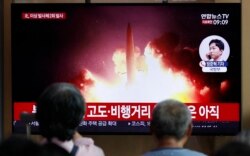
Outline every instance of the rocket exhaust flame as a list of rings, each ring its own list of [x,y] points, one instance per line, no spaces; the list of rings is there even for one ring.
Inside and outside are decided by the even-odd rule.
[[[156,51],[150,44],[147,45],[143,54],[134,46],[132,31],[130,24],[128,24],[127,31],[127,45],[126,49],[118,49],[113,53],[113,57],[115,72],[115,76],[111,82],[104,79],[95,75],[89,71],[85,76],[83,76],[82,81],[89,82],[84,84],[84,89],[82,89],[82,93],[88,102],[158,102],[167,98],[174,98],[184,102],[197,102],[197,91],[195,87],[191,82],[183,73],[179,72],[173,72],[173,70],[162,65],[161,60],[161,56],[155,55]]]

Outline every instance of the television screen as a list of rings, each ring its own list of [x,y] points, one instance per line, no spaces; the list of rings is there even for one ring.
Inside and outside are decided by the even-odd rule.
[[[169,98],[180,100],[187,105],[191,112],[193,121],[193,135],[232,135],[240,132],[241,84],[241,3],[201,4],[122,4],[112,4],[12,4],[12,79],[13,133],[24,133],[26,124],[30,124],[32,133],[39,133],[39,123],[34,119],[21,120],[21,112],[36,113],[36,100],[44,89],[49,85],[55,82],[70,82],[77,86],[81,91],[87,103],[87,110],[83,120],[78,127],[80,132],[90,134],[149,134],[151,114],[156,103]]]

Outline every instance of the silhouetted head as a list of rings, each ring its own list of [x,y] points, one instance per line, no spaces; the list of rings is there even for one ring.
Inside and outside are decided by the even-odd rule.
[[[250,154],[250,146],[247,144],[243,142],[235,141],[231,141],[233,142],[230,142],[221,147],[220,149],[216,151],[215,156],[249,156]]]
[[[3,156],[15,156],[19,155],[28,156],[40,156],[40,153],[43,151],[41,146],[31,140],[28,139],[24,137],[11,136],[2,142],[1,141],[0,148],[0,155]]]
[[[39,127],[41,134],[49,140],[54,137],[62,141],[68,140],[72,139],[74,133],[79,124],[83,120],[83,116],[85,111],[85,101],[81,93],[74,85],[67,83],[55,83],[48,87],[41,95],[37,102],[37,112],[36,116],[39,123]]]

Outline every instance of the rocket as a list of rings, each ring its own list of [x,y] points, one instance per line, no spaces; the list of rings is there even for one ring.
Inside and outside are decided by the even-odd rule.
[[[130,23],[128,23],[127,30],[127,37],[126,54],[126,60],[127,76],[127,84],[129,84],[133,83],[133,82],[135,78],[136,71],[135,66],[135,62],[134,45],[132,29]]]

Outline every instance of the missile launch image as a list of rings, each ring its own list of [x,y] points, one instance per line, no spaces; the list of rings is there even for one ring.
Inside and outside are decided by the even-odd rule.
[[[195,11],[185,10],[178,11],[175,9],[156,6],[129,6],[125,7],[121,6],[112,7],[97,6],[94,8],[77,8],[73,10],[68,10],[65,8],[66,19],[49,22],[45,20],[41,21],[33,21],[24,23],[25,27],[21,29],[16,29],[14,33],[23,34],[21,38],[16,39],[14,50],[23,48],[25,53],[15,53],[15,57],[24,61],[15,66],[14,80],[20,90],[17,89],[14,91],[20,93],[21,88],[26,88],[32,91],[28,96],[34,96],[47,85],[53,82],[64,81],[73,83],[81,89],[82,93],[88,102],[156,102],[168,98],[175,98],[184,102],[197,102],[214,101],[217,99],[230,100],[236,96],[229,96],[232,92],[232,88],[239,90],[234,83],[238,81],[230,77],[231,73],[219,74],[221,75],[203,73],[199,65],[200,59],[198,48],[205,34],[209,34],[211,31],[200,24],[200,13]],[[202,31],[203,34],[195,33],[193,29]],[[17,67],[23,68],[21,75]],[[191,24],[185,26],[184,22]],[[225,33],[221,35],[226,38]],[[19,94],[14,94],[19,98]],[[26,43],[30,43],[28,47]]]
[[[135,61],[134,57],[135,57],[134,51],[134,47],[133,34],[132,29],[130,24],[129,22],[127,29],[127,42],[126,55],[126,59],[127,75],[127,83],[130,84],[134,81],[136,72],[135,65]]]

